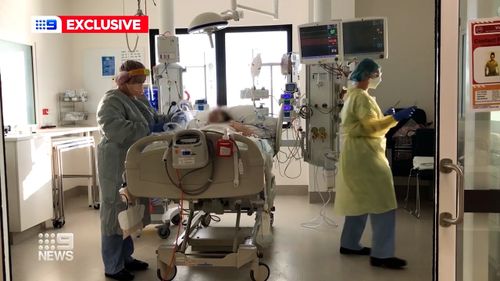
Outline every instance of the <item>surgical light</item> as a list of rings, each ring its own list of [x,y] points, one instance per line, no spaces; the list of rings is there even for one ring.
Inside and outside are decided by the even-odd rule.
[[[210,12],[206,12],[208,13],[203,13],[195,17],[188,27],[188,33],[204,33],[208,34],[212,48],[214,47],[212,36],[213,33],[222,29],[228,26],[228,20],[223,18],[222,16],[216,13]]]
[[[278,19],[278,0],[273,1],[273,6],[274,10],[271,14],[271,12],[264,11],[247,6],[239,5],[236,0],[231,0],[231,9],[223,12],[219,14],[211,12],[206,12],[196,16],[190,24],[188,28],[188,33],[206,33],[209,37],[212,48],[214,47],[212,36],[212,34],[228,26],[230,20],[238,21],[243,17],[243,12],[237,10],[237,8],[250,11],[261,14],[273,17],[274,19]]]

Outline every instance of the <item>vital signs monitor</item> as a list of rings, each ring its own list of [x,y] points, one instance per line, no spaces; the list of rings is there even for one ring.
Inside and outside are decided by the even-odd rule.
[[[388,41],[387,22],[386,18],[363,18],[359,19],[347,20],[342,22],[343,40],[343,55],[345,59],[362,59],[366,58],[377,59],[384,59],[388,58]]]
[[[326,64],[341,61],[343,52],[342,51],[342,25],[340,20],[334,20],[332,21],[307,24],[299,26],[299,33],[301,62],[305,64]]]

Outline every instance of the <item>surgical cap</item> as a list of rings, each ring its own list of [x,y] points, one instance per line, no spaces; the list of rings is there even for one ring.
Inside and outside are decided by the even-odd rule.
[[[351,80],[357,82],[363,81],[369,78],[371,74],[375,72],[380,69],[380,67],[376,62],[371,59],[364,59],[358,64],[356,68],[351,74],[349,78]]]

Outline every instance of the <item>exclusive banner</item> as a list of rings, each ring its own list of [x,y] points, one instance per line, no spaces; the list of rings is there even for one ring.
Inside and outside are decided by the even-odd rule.
[[[31,25],[33,32],[38,33],[149,33],[149,24],[147,16],[33,16]]]

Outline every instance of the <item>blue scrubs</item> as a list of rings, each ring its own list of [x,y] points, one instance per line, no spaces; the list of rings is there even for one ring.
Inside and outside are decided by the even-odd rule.
[[[132,238],[129,236],[125,239],[120,235],[109,235],[111,236],[102,235],[102,255],[106,274],[114,274],[118,273],[123,270],[125,265],[133,261],[132,255],[134,251],[134,246]]]
[[[377,258],[390,258],[395,256],[395,209],[381,214],[368,214],[357,216],[346,216],[341,238],[341,246],[348,249],[355,250],[360,250],[364,247],[360,243],[361,238],[365,228],[368,215],[370,219],[372,227],[372,243],[371,256]]]

